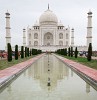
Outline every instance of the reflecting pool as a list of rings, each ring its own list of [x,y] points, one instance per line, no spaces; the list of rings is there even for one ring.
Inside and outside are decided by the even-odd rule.
[[[97,100],[97,91],[93,88],[87,83],[77,75],[67,66],[62,62],[52,55],[45,55],[41,58],[30,67],[24,72],[15,80],[3,90],[1,91],[0,92],[0,100]]]

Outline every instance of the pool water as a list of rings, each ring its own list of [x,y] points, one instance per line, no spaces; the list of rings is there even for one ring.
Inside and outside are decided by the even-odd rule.
[[[55,57],[56,56],[50,55],[45,55],[33,64],[25,71],[15,80],[2,91],[0,91],[0,100],[97,100],[97,91],[93,88],[76,74],[66,65]]]

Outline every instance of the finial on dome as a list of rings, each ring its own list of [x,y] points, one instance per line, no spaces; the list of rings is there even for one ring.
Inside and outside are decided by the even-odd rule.
[[[49,9],[49,3],[48,5],[48,11]]]
[[[7,9],[7,13],[10,13],[8,11]]]
[[[90,11],[86,14],[91,15],[92,15],[92,13],[90,9],[88,10]]]
[[[8,9],[6,13],[4,14],[9,15],[11,14],[8,12]]]

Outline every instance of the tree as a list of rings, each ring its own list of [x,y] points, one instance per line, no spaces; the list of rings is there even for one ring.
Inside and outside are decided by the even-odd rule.
[[[8,42],[7,47],[8,57],[7,58],[10,63],[12,60],[12,53],[11,44],[9,43]]]
[[[18,45],[15,45],[15,60],[18,60]]]
[[[75,58],[77,58],[78,54],[77,47],[75,49]]]
[[[73,47],[71,47],[71,57],[73,57]]]
[[[21,46],[21,58],[24,58],[24,46]]]
[[[67,56],[67,48],[65,48],[64,51],[64,55]]]
[[[29,48],[27,48],[27,55],[29,58]]]
[[[31,50],[30,48],[30,57],[32,55]]]
[[[89,43],[88,51],[87,60],[90,61],[91,61],[92,51],[92,45],[93,44]]]
[[[68,55],[70,58],[70,46],[68,49]]]
[[[25,47],[25,57],[27,57],[27,47]]]

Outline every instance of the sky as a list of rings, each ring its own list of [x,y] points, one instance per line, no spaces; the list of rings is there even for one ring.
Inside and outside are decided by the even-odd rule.
[[[22,40],[23,34],[23,28],[27,28],[28,26],[32,27],[36,21],[37,20],[38,20],[42,13],[47,10],[48,6],[48,2],[50,6],[50,10],[51,10],[55,13],[58,18],[59,22],[61,21],[65,27],[68,27],[68,25],[75,30],[74,34],[75,38],[75,45],[78,46],[85,46],[86,44],[87,26],[87,14],[89,11],[90,9],[93,13],[92,22],[93,30],[92,28],[92,33],[93,39],[92,37],[93,45],[93,50],[97,50],[97,14],[97,0],[0,0],[0,50],[4,50],[6,45],[6,38],[5,40],[6,31],[5,29],[6,25],[5,14],[7,11],[8,10],[11,15],[10,14],[11,19],[10,17],[11,36],[11,40],[12,46],[15,46],[17,43],[19,46],[23,45],[23,38]]]

